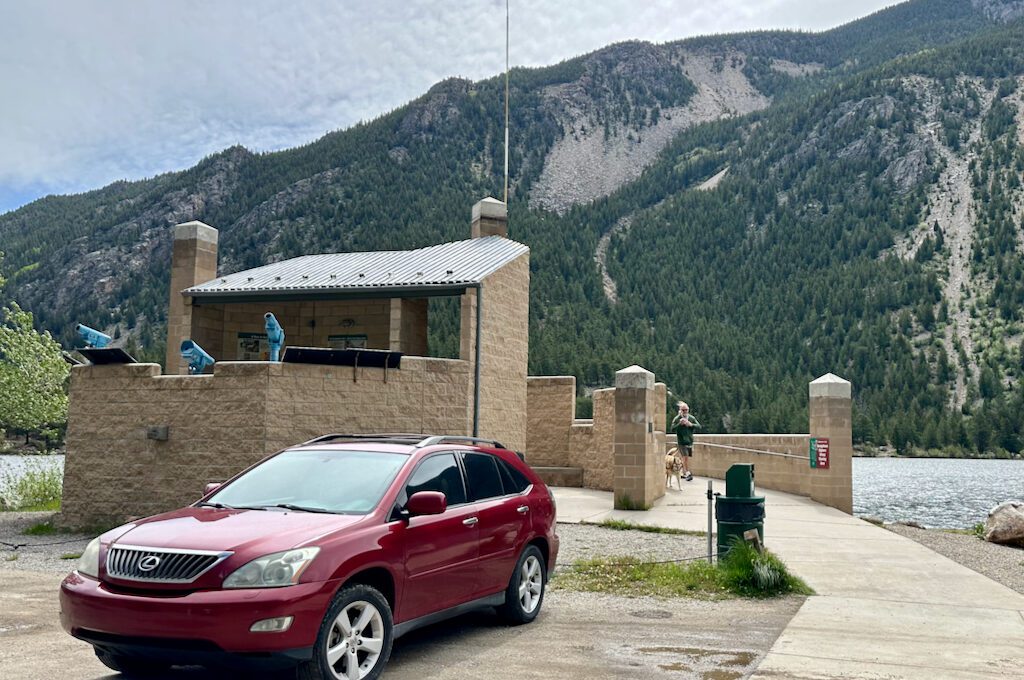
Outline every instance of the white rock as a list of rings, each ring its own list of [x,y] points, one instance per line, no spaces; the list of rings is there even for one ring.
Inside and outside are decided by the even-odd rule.
[[[1008,501],[997,506],[990,511],[985,526],[985,532],[984,537],[986,541],[1003,544],[1013,544],[1024,545],[1024,501]]]

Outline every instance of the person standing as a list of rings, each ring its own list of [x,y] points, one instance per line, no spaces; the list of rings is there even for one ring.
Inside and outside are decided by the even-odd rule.
[[[702,427],[695,417],[690,414],[688,405],[681,400],[678,404],[678,413],[673,419],[669,430],[675,432],[677,440],[677,450],[676,455],[681,457],[683,477],[687,481],[692,481],[693,477],[689,467],[689,459],[692,455],[694,438],[694,429]]]

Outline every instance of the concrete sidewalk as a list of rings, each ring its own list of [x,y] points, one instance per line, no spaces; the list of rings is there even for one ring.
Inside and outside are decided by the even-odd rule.
[[[815,590],[786,628],[751,678],[852,678],[876,680],[898,678],[937,680],[943,678],[967,680],[1022,677],[1024,666],[1024,596],[901,536],[805,498],[779,492],[758,490],[766,499],[765,544]],[[563,488],[554,489],[560,522],[599,522],[609,517],[643,524],[701,531],[707,527],[706,479],[695,478],[680,491],[672,489],[648,511],[614,511],[610,492]],[[724,482],[715,481],[715,490],[724,492]]]

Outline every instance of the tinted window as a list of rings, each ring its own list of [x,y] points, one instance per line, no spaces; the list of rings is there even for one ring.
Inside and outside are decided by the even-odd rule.
[[[522,493],[531,483],[526,476],[513,466],[499,459],[497,461],[503,484],[506,494]]]
[[[501,481],[494,457],[488,454],[466,453],[464,458],[469,488],[470,501],[475,501],[504,495]]]
[[[438,491],[445,494],[449,506],[467,502],[461,474],[458,467],[454,454],[448,453],[433,456],[423,461],[413,474],[406,488],[407,498],[418,491]]]

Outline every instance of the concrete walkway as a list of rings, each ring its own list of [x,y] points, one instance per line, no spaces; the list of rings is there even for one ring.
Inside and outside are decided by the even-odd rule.
[[[943,678],[962,680],[1024,677],[1024,596],[901,536],[805,498],[779,492],[757,490],[766,497],[765,543],[818,593],[807,599],[753,675],[754,679],[785,678],[814,679],[831,678],[936,680]],[[706,479],[695,478],[680,491],[672,489],[649,511],[614,511],[610,492],[563,488],[554,489],[560,522],[599,522],[607,518],[623,519],[642,524],[702,531],[707,527]],[[724,482],[715,481],[715,491],[724,491]]]

